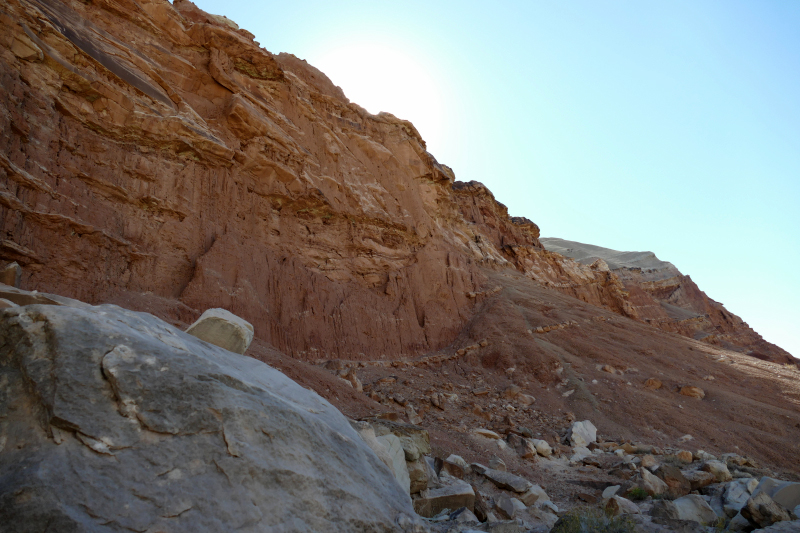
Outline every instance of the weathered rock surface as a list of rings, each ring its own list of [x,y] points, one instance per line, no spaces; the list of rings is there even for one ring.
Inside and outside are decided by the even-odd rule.
[[[391,460],[391,469],[395,479],[402,490],[406,493],[411,493],[410,487],[411,483],[409,472],[406,465],[405,456],[400,439],[392,434],[381,435],[375,438],[385,449],[387,454]]]
[[[411,527],[415,521],[410,499],[385,466],[332,405],[261,362],[210,346],[150,315],[127,311],[110,304],[86,309],[44,304],[0,310],[0,419],[4,450],[0,457],[0,510],[4,532],[158,530],[180,531],[271,530],[316,531],[401,531],[398,520]]]
[[[673,499],[687,495],[692,490],[691,483],[676,466],[669,465],[662,465],[655,471],[655,475],[667,485],[667,494]]]
[[[488,468],[482,474],[499,488],[509,490],[518,493],[524,493],[534,485],[529,481],[517,475],[507,472]]]
[[[776,502],[788,510],[793,509],[800,504],[800,483],[783,481],[765,477],[758,484],[752,491],[753,497],[762,492],[765,493]]]
[[[618,516],[622,514],[639,514],[640,511],[636,504],[629,500],[620,496],[613,495],[608,500],[605,505],[606,512],[613,516]]]
[[[713,475],[717,482],[726,482],[731,480],[732,476],[726,464],[720,461],[710,460],[712,461],[707,461],[701,466],[701,470],[709,473]]]
[[[741,512],[742,516],[760,527],[766,527],[778,522],[789,521],[791,518],[787,510],[775,502],[768,496],[766,492],[760,492],[747,500],[746,504],[742,507]]]
[[[654,475],[648,470],[645,468],[640,468],[639,473],[641,476],[641,488],[652,496],[656,496],[668,493],[669,487],[665,482]]]
[[[427,517],[431,517],[435,516],[444,509],[454,510],[465,507],[471,511],[474,509],[475,497],[475,493],[470,484],[456,479],[452,484],[446,485],[436,488],[431,488],[424,490],[413,498],[414,509],[420,516]]]
[[[702,496],[696,495],[687,495],[672,501],[668,500],[659,500],[654,503],[652,515],[654,517],[693,521],[703,524],[710,525],[714,524],[719,518]]]

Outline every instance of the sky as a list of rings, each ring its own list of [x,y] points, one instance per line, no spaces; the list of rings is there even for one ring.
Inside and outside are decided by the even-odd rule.
[[[436,159],[454,169],[457,180],[484,182],[514,216],[526,216],[539,225],[543,237],[558,237],[625,251],[651,251],[689,276],[711,297],[742,318],[767,339],[800,358],[800,96],[800,1],[699,0],[660,2],[584,0],[519,1],[323,1],[259,2],[199,0],[196,5],[211,13],[225,15],[256,35],[262,46],[273,53],[290,52],[320,69],[354,102],[374,113],[388,111],[415,124]]]

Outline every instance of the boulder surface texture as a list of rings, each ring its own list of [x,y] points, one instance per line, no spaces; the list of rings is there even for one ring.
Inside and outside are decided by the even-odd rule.
[[[408,495],[398,486],[391,473],[331,404],[264,363],[207,344],[152,316],[109,305],[75,308],[44,304],[0,310],[0,479],[0,527],[4,532],[205,531],[398,531],[419,526]]]

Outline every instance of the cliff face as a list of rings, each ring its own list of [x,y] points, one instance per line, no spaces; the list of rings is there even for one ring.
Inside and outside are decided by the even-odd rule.
[[[204,13],[189,2],[60,2],[56,0],[13,0],[2,7],[2,140],[0,207],[3,236],[2,258],[24,265],[23,285],[67,294],[93,302],[115,301],[187,322],[208,306],[225,306],[255,324],[256,335],[301,358],[425,352],[450,342],[474,303],[466,294],[478,291],[483,279],[474,259],[482,257],[450,196],[453,172],[433,159],[413,125],[388,114],[373,116],[352,103],[319,71],[290,55],[273,56],[229,20]]]
[[[659,260],[652,252],[621,252],[596,246],[554,238],[541,239],[546,249],[573,259],[582,265],[590,265],[594,268],[604,268],[617,278],[623,286],[630,311],[628,316],[651,324],[665,331],[672,332],[726,348],[744,352],[757,358],[783,363],[792,362],[793,358],[788,352],[766,341],[739,317],[731,313],[721,304],[708,297],[688,276],[684,275],[671,263]]]
[[[22,286],[68,295],[93,303],[112,302],[187,324],[208,307],[224,307],[254,323],[257,337],[300,359],[342,358],[359,359],[422,354],[450,345],[494,287],[488,280],[492,270],[513,268],[549,288],[667,330],[752,351],[756,355],[777,359],[778,352],[679,274],[657,279],[633,270],[608,269],[601,260],[586,264],[542,248],[537,225],[527,219],[512,217],[481,183],[456,183],[453,172],[430,155],[414,126],[389,114],[372,115],[353,103],[319,71],[291,54],[271,55],[227,18],[205,13],[190,2],[107,0],[92,3],[52,0],[11,0],[0,7],[0,260],[23,265]]]

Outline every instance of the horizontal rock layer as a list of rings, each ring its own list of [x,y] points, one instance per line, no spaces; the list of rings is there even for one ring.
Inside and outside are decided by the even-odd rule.
[[[176,323],[190,324],[207,308],[223,307],[253,324],[256,337],[299,359],[375,359],[423,354],[449,345],[496,288],[488,283],[487,271],[512,267],[545,286],[661,328],[784,362],[788,355],[763,340],[679,273],[666,280],[648,280],[633,271],[583,264],[542,248],[537,225],[525,218],[512,217],[481,183],[457,183],[451,169],[437,162],[412,124],[386,113],[373,115],[351,102],[318,70],[290,54],[271,55],[230,20],[203,12],[188,1],[145,0],[90,3],[52,0],[9,0],[0,10],[0,260],[22,264],[21,285],[99,303],[109,302],[155,313]]]

